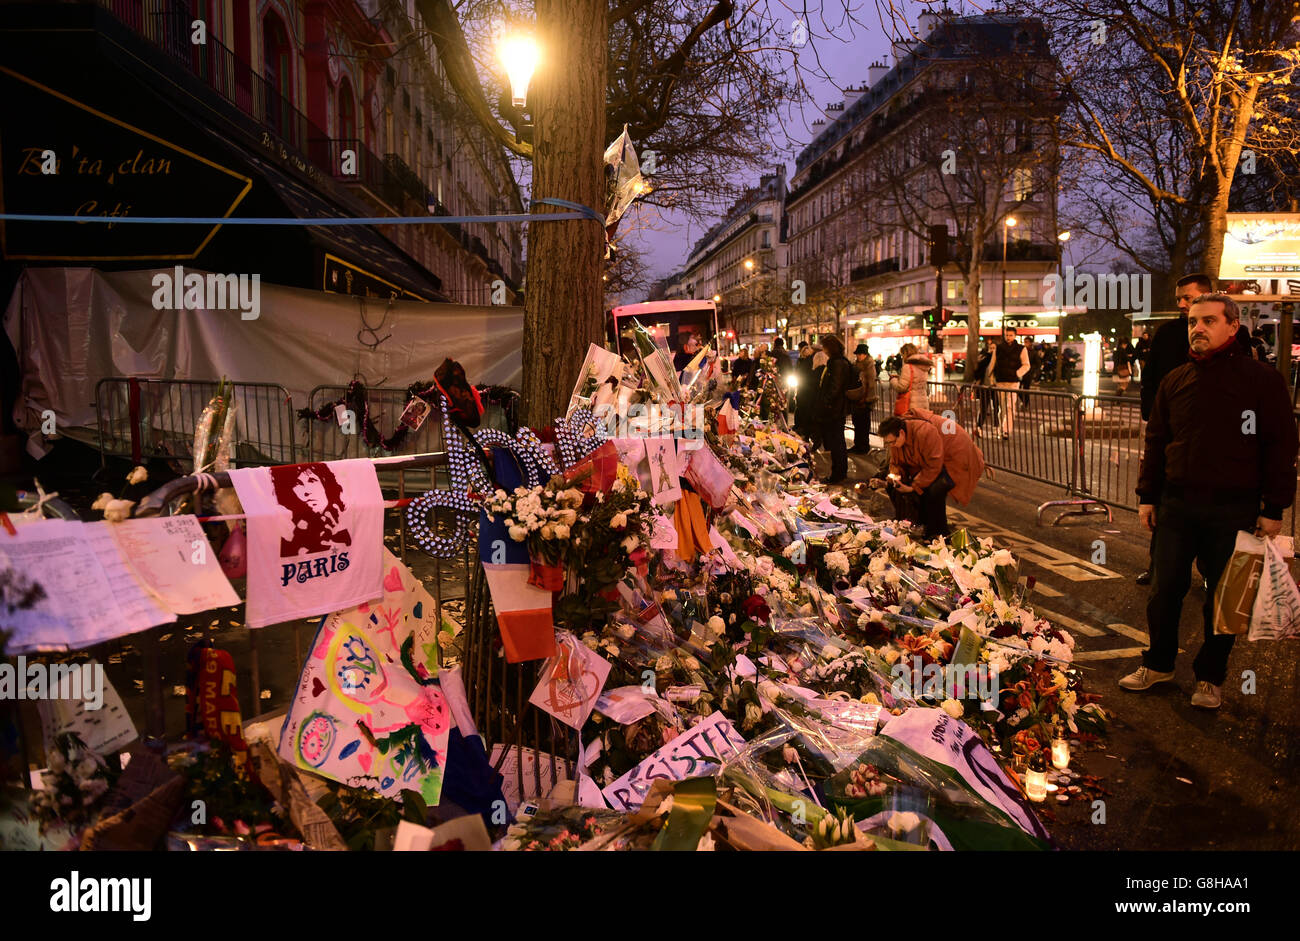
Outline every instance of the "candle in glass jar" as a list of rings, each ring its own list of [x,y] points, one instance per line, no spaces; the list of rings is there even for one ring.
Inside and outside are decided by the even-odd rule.
[[[1046,799],[1047,789],[1046,772],[1042,771],[1028,770],[1025,774],[1024,782],[1026,795],[1031,801],[1042,802]]]
[[[1063,770],[1068,768],[1070,760],[1070,753],[1068,741],[1062,738],[1058,738],[1053,740],[1051,744],[1052,765],[1058,770]]]

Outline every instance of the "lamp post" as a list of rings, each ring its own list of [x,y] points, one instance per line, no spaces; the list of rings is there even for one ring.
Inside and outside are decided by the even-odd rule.
[[[745,258],[743,262],[743,266],[747,273],[745,281],[747,286],[746,290],[749,296],[751,311],[750,316],[752,321],[754,317],[753,309],[756,305],[754,300],[753,287],[748,283],[755,275],[756,264],[753,258]],[[761,278],[761,275],[778,270],[764,262],[763,262],[757,273]]]
[[[540,48],[533,37],[525,33],[512,33],[502,38],[498,47],[498,56],[509,80],[512,106],[522,113],[526,111],[528,88],[540,59]],[[516,128],[516,139],[518,142],[521,128],[528,129],[526,116],[523,124]]]
[[[1059,250],[1058,255],[1058,274],[1059,278],[1058,295],[1059,300],[1058,307],[1059,314],[1058,319],[1057,354],[1055,364],[1055,374],[1054,379],[1059,380],[1062,361],[1062,347],[1064,320],[1065,313],[1063,305],[1064,291],[1064,251],[1071,234],[1068,230],[1058,233]]]
[[[1007,239],[1009,230],[1017,224],[1017,219],[1009,216],[1005,220],[1002,243],[1002,295],[1001,332],[1004,338],[1005,331],[1006,309],[1007,265]]]

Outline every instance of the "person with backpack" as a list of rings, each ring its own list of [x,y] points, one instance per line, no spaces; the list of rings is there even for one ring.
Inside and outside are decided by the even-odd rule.
[[[840,484],[847,478],[847,446],[845,436],[845,419],[848,413],[848,392],[861,386],[859,373],[844,355],[844,345],[838,336],[832,334],[822,337],[821,344],[828,358],[820,382],[818,400],[823,442],[830,456],[831,467],[829,476],[820,482],[827,484]]]
[[[919,351],[913,343],[906,343],[900,349],[902,364],[898,374],[890,380],[891,386],[898,394],[894,408],[894,415],[901,415],[911,408],[929,411],[928,382],[933,363],[929,355]]]

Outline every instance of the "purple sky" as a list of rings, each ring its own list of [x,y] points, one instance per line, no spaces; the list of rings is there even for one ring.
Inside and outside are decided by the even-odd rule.
[[[787,155],[787,181],[793,176],[795,154],[812,140],[811,123],[826,116],[823,109],[830,103],[842,101],[844,86],[866,84],[869,63],[878,59],[891,66],[890,40],[880,23],[871,0],[855,3],[857,23],[850,26],[834,21],[826,24],[815,11],[807,22],[809,33],[807,44],[800,49],[800,67],[813,100],[801,106],[787,108],[782,120],[785,129],[774,134],[774,145],[785,148],[788,135],[794,150]],[[717,219],[698,224],[678,213],[639,206],[630,212],[628,241],[644,251],[652,281],[682,267],[692,246]],[[841,0],[812,0],[807,5],[812,12],[823,7],[828,19],[841,8]],[[901,4],[913,26],[925,6],[914,1]],[[732,181],[742,185],[758,184],[758,177]],[[778,0],[771,5],[775,16],[783,9]],[[621,299],[625,302],[641,301],[640,295]],[[786,16],[782,25],[788,31],[792,17]]]

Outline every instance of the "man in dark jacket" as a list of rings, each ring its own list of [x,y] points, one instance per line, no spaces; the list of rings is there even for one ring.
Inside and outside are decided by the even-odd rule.
[[[1226,294],[1209,294],[1196,297],[1187,316],[1190,361],[1168,373],[1158,390],[1149,419],[1138,487],[1140,522],[1155,533],[1155,566],[1151,597],[1147,609],[1150,642],[1139,668],[1119,681],[1122,688],[1139,691],[1173,678],[1182,605],[1190,583],[1190,565],[1195,559],[1209,583],[1203,608],[1204,642],[1193,664],[1197,684],[1191,705],[1218,709],[1235,634],[1214,634],[1213,599],[1218,582],[1234,550],[1238,530],[1269,536],[1280,533],[1283,511],[1294,502],[1297,452],[1300,446],[1285,380],[1275,370],[1245,355],[1235,338],[1240,318],[1238,307]]]
[[[1144,421],[1149,421],[1157,390],[1163,378],[1175,369],[1188,361],[1187,314],[1191,303],[1196,297],[1214,291],[1213,280],[1207,275],[1198,273],[1186,276],[1178,281],[1176,287],[1176,301],[1180,314],[1179,318],[1162,324],[1151,339],[1147,359],[1142,371],[1140,394],[1141,413]],[[1138,585],[1146,585],[1150,583],[1154,566],[1155,538],[1153,531],[1149,546],[1149,565],[1136,579]]]
[[[853,383],[854,366],[845,358],[843,342],[834,334],[822,337],[821,344],[828,357],[819,386],[818,402],[824,446],[829,453],[831,461],[830,475],[821,482],[829,484],[843,483],[847,476],[847,449],[845,437],[845,419],[848,412],[848,402],[846,392]]]
[[[856,365],[860,378],[860,387],[847,394],[852,404],[852,414],[855,433],[855,443],[850,453],[864,454],[870,451],[869,441],[871,416],[877,397],[877,382],[876,365],[870,354],[868,345],[864,342],[858,344],[855,350]]]

